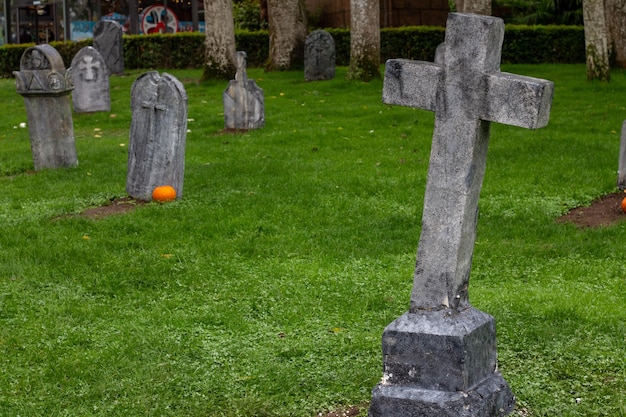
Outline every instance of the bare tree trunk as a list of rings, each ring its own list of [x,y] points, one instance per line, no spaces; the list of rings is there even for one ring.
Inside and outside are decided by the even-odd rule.
[[[348,74],[348,78],[368,81],[374,78],[380,78],[380,9],[379,0],[350,0],[351,21],[350,36],[351,41],[350,46],[350,65]]]
[[[486,15],[491,15],[492,10],[491,7],[491,0],[475,0],[467,1],[464,2],[464,13],[472,13]]]
[[[266,68],[268,71],[275,70],[287,70],[303,66],[304,56],[304,46],[307,34],[307,21],[306,10],[304,0],[267,0],[267,4],[269,23],[270,46],[269,59]]]
[[[457,0],[455,1],[457,12],[470,13],[485,15],[491,15],[492,10],[491,7],[491,0]]]
[[[236,56],[235,35],[233,13],[233,5],[232,0],[204,0],[205,30],[205,60],[202,79],[229,79],[233,77],[236,71]]]
[[[610,54],[614,59],[615,65],[621,68],[626,68],[626,0],[605,0],[605,12],[607,31],[608,42]]]
[[[605,19],[604,0],[583,0],[583,12],[585,40],[587,71],[587,79],[591,80],[596,79],[602,81],[610,81],[610,77],[609,54]]]

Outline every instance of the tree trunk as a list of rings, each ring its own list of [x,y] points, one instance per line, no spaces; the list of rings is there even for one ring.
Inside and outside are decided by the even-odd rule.
[[[626,23],[626,0],[605,0],[605,12],[608,42],[610,54],[614,60],[615,65],[621,68],[626,68]]]
[[[307,34],[307,21],[306,10],[304,0],[267,0],[269,27],[270,46],[269,59],[266,68],[267,71],[278,70],[287,70],[302,67],[304,58],[304,46]]]
[[[231,79],[234,75],[236,71],[236,56],[235,37],[232,0],[204,0],[205,30],[205,60],[202,79]]]
[[[380,78],[380,6],[378,0],[350,0],[351,23],[350,32],[350,65],[348,75],[348,79],[355,79],[364,81],[368,81],[374,78]]]
[[[491,7],[491,0],[456,0],[455,3],[457,12],[467,13],[471,13],[485,15],[491,15],[492,10]]]
[[[587,74],[587,79],[591,80],[610,81],[610,77],[609,54],[605,19],[604,0],[583,0],[583,12],[585,39]]]

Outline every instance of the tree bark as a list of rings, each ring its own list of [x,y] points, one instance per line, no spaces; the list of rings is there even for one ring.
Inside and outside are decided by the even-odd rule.
[[[357,80],[368,81],[374,78],[380,78],[380,7],[379,0],[350,0],[351,23],[350,32],[350,65],[348,73],[348,78]]]
[[[455,3],[457,12],[467,13],[471,13],[485,15],[491,15],[492,11],[491,6],[491,0],[456,0]]]
[[[587,74],[587,79],[591,80],[610,81],[610,74],[609,55],[604,5],[604,0],[583,0],[583,12],[585,39]]]
[[[204,0],[205,30],[205,61],[203,71],[202,79],[231,79],[234,75],[236,71],[236,55],[235,36],[232,0]]]
[[[626,23],[626,0],[605,0],[605,12],[609,50],[609,54],[614,60],[615,66],[622,68],[626,68]]]
[[[270,71],[275,70],[288,70],[302,67],[304,58],[304,46],[307,34],[307,18],[304,0],[267,0],[270,46],[269,58],[267,63],[266,70]]]

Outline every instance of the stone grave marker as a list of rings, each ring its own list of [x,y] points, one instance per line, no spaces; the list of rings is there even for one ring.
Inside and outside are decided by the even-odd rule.
[[[124,73],[124,60],[123,41],[122,37],[123,33],[123,29],[121,25],[115,21],[101,20],[95,24],[93,36],[93,45],[103,57],[111,74],[119,75]]]
[[[236,56],[237,62],[237,71],[235,76],[235,80],[231,80],[227,88],[223,93],[224,116],[225,120],[225,127],[229,129],[254,129],[263,127],[265,122],[264,117],[264,94],[262,89],[255,84],[254,80],[247,79],[246,68],[246,62],[247,54],[242,51],[238,51]]]
[[[23,96],[26,109],[31,147],[35,170],[50,168],[73,167],[78,164],[69,96],[73,88],[70,73],[66,70],[59,52],[48,44],[41,44],[27,49],[23,54],[20,61],[20,71],[14,71],[17,93]]]
[[[88,46],[81,49],[74,57],[71,64],[70,70],[74,87],[72,98],[74,110],[78,113],[96,112],[103,111],[111,111],[109,71],[101,54],[94,47]]]
[[[130,139],[126,191],[133,198],[146,201],[152,200],[152,192],[157,186],[170,185],[176,190],[177,198],[182,198],[183,190],[186,132],[187,128],[187,94],[182,84],[172,75],[165,73],[161,76],[155,70],[139,76],[131,88],[131,102],[132,118],[130,130]]]
[[[450,13],[447,23],[443,58],[439,64],[398,59],[387,61],[382,100],[387,103],[435,111],[435,123],[423,212],[422,224],[409,311],[387,326],[383,334],[383,379],[374,389],[370,410],[370,417],[392,416],[397,417],[419,416],[438,417],[460,416],[486,417],[507,415],[513,409],[514,397],[507,383],[497,370],[495,320],[491,316],[472,307],[469,302],[468,287],[477,224],[479,195],[485,171],[490,122],[498,122],[531,129],[543,127],[548,123],[554,85],[549,81],[499,72],[504,31],[503,20],[494,17],[468,14]]]
[[[305,79],[309,81],[334,79],[335,75],[335,43],[331,34],[323,30],[316,30],[308,35],[305,42],[305,55],[304,59],[305,73]]]
[[[617,171],[617,187],[621,190],[626,190],[626,119],[622,124],[622,132],[620,141],[619,152],[619,161]]]

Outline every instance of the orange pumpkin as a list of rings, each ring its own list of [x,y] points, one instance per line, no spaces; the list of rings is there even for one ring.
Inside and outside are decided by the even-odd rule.
[[[168,185],[159,186],[154,189],[152,195],[152,200],[159,202],[165,202],[172,201],[176,199],[176,190],[172,186]]]
[[[624,213],[626,213],[626,197],[622,200],[621,204],[621,208]]]

